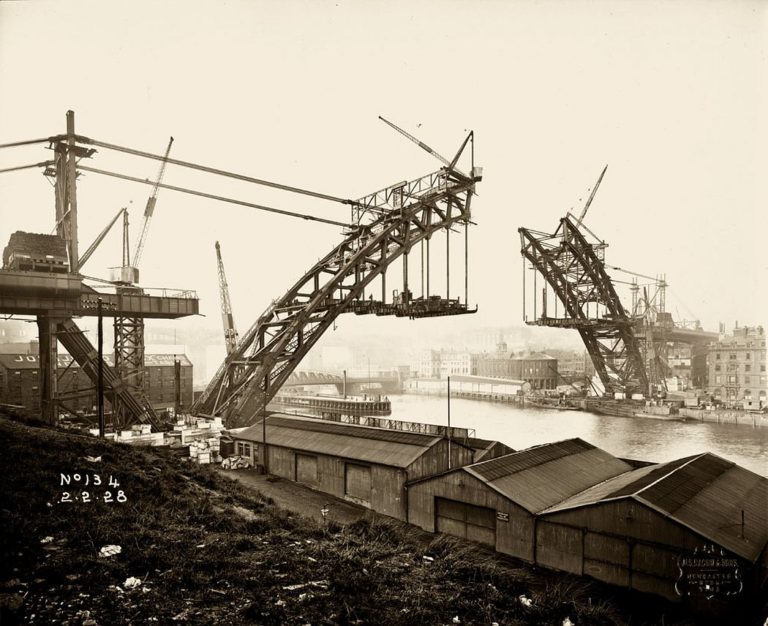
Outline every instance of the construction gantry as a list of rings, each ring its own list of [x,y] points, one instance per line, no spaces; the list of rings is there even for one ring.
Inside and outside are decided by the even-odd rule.
[[[96,385],[101,370],[105,384],[105,395],[113,408],[113,421],[116,429],[124,428],[137,421],[160,425],[142,386],[144,363],[144,346],[143,335],[145,318],[177,318],[198,313],[198,300],[194,291],[146,290],[134,284],[138,275],[127,256],[127,212],[122,208],[83,255],[78,252],[78,225],[77,184],[79,172],[84,167],[80,161],[91,157],[97,150],[81,146],[85,139],[75,134],[75,112],[67,111],[67,134],[2,145],[2,148],[47,143],[54,156],[53,160],[5,170],[12,171],[43,166],[43,173],[51,180],[55,194],[55,236],[16,232],[11,239],[17,243],[6,247],[0,277],[0,314],[36,315],[39,332],[41,409],[43,420],[56,424],[60,409],[68,410],[66,400],[58,391],[57,358],[58,342],[62,344]],[[97,289],[83,282],[95,280],[82,275],[81,268],[101,242],[121,213],[125,218],[123,266],[116,281],[98,280],[101,286]],[[115,369],[102,360],[100,368],[98,352],[73,320],[75,316],[115,317]],[[39,255],[36,246],[42,242],[55,248],[61,246],[60,253]],[[157,191],[156,187],[151,201],[153,209]]]

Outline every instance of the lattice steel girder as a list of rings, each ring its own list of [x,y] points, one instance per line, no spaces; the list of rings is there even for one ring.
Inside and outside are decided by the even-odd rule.
[[[552,234],[520,228],[521,242],[521,253],[545,279],[565,308],[565,318],[559,320],[548,318],[531,322],[540,325],[577,328],[603,385],[609,391],[625,391],[637,387],[645,393],[648,389],[648,378],[638,339],[635,334],[632,321],[622,305],[604,265],[602,243],[589,243],[579,228],[568,218],[561,218],[559,228]],[[585,308],[590,303],[603,306],[606,314],[598,319],[590,318]]]
[[[235,349],[226,359],[193,409],[197,413],[223,416],[229,428],[251,424],[310,349],[340,314],[363,295],[366,286],[385,273],[388,266],[417,243],[456,223],[468,225],[471,217],[470,206],[476,180],[444,168],[439,171],[407,183],[402,183],[362,199],[356,221],[344,235],[344,240],[300,278],[279,300],[274,301],[242,338]],[[366,214],[373,218],[370,223],[361,223]],[[234,376],[230,375],[235,367],[239,368]]]
[[[145,370],[144,319],[140,317],[133,317],[115,316],[114,321],[114,340],[115,372],[122,382],[136,399],[142,404],[148,413],[153,414],[153,409],[144,389]],[[130,408],[118,397],[115,402],[113,414],[116,428],[131,425],[135,420]]]

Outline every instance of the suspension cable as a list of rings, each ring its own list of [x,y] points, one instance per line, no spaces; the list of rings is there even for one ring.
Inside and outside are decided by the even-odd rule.
[[[16,171],[38,167],[46,167],[51,165],[55,162],[51,161],[46,161],[38,163],[1,169],[0,168],[0,173],[4,173],[9,172]]]
[[[163,183],[158,183],[149,180],[94,168],[88,166],[78,165],[79,170],[100,174],[134,182],[150,185],[157,185],[162,188],[220,201],[248,207],[256,209],[323,223],[339,226],[344,228],[348,228],[349,224],[328,219],[299,213],[252,203],[195,190],[170,185]]]
[[[171,164],[219,175],[274,188],[336,202],[355,205],[356,201],[286,185],[214,168],[150,153],[130,148],[104,142],[77,135],[77,140],[84,143],[141,157],[164,161]]]
[[[0,149],[28,145],[51,142],[54,142],[64,137],[65,136],[54,136],[50,137],[36,139],[21,141],[4,144],[0,144]]]

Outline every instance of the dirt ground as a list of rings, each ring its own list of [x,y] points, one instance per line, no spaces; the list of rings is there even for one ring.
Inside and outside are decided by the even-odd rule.
[[[358,505],[312,489],[303,485],[272,476],[268,477],[252,469],[245,470],[221,470],[222,474],[258,491],[265,496],[273,499],[277,505],[291,511],[323,522],[323,517],[320,509],[328,508],[326,521],[334,521],[341,524],[348,524],[374,514],[370,510]]]

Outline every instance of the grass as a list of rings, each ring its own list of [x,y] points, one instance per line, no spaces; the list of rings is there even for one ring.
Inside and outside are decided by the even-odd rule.
[[[658,623],[658,614],[646,620],[628,618],[600,587],[576,579],[523,567],[475,545],[442,536],[425,542],[423,533],[393,520],[373,518],[345,526],[320,524],[284,511],[271,501],[206,467],[189,464],[161,449],[141,449],[0,419],[0,477],[0,519],[3,529],[0,547],[0,623],[94,625],[145,624],[455,624],[560,625],[566,616],[577,626]],[[123,503],[98,501],[61,503],[60,473],[75,473],[116,477],[128,501]],[[101,547],[111,544],[120,545],[121,554],[107,558],[98,557]],[[135,589],[125,585],[130,576],[141,580]],[[529,608],[519,601],[520,594],[533,599]],[[86,461],[85,456],[102,456],[97,464]],[[105,489],[89,487],[96,495]]]

